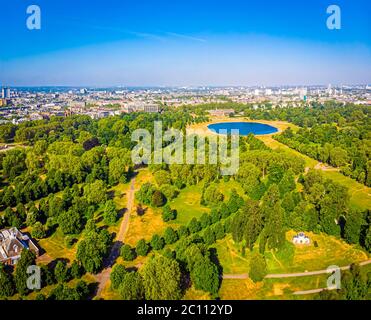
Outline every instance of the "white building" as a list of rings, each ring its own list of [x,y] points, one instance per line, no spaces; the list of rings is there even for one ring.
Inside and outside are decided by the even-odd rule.
[[[306,245],[310,244],[310,240],[308,236],[307,236],[302,232],[299,233],[295,236],[293,237],[292,242],[295,244],[306,244]]]

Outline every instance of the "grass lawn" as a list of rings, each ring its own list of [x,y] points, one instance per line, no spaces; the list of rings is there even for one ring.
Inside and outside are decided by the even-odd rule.
[[[307,156],[277,141],[270,135],[265,135],[267,136],[261,136],[257,137],[258,139],[262,141],[270,148],[274,150],[278,150],[278,149],[291,154],[302,157],[305,161],[305,163],[306,167],[313,168],[318,164],[318,161]]]
[[[112,281],[108,280],[107,284],[103,290],[102,291],[100,297],[101,298],[104,300],[122,300],[122,299],[119,293],[111,288],[111,282]]]
[[[141,168],[143,169],[139,169],[138,172],[137,176],[135,178],[135,191],[138,191],[142,185],[148,182],[155,184],[155,182],[154,178],[152,174],[149,170],[148,168]]]
[[[180,193],[177,198],[170,202],[171,208],[176,209],[178,213],[177,219],[175,221],[176,223],[185,225],[188,224],[191,219],[195,217],[200,218],[203,213],[210,213],[210,208],[201,205],[200,202],[203,186],[202,182],[197,185],[193,186],[188,186],[180,191]],[[221,181],[216,185],[224,196],[226,201],[229,199],[232,189],[236,189],[236,191],[241,195],[245,194],[241,186],[236,180],[231,180],[227,182]]]
[[[230,197],[231,193],[231,192],[234,188],[240,196],[244,196],[244,191],[240,183],[232,179],[231,178],[228,182],[224,182],[224,180],[222,180],[216,185],[219,187],[219,191],[224,194],[225,200],[226,201],[228,201]]]
[[[210,300],[210,294],[205,292],[201,290],[196,290],[193,286],[190,288],[188,288],[183,297],[182,300]]]
[[[202,183],[195,186],[189,186],[181,190],[181,191],[177,198],[170,202],[171,208],[176,209],[178,213],[177,218],[175,221],[176,223],[186,225],[194,217],[199,218],[204,212],[209,213],[210,209],[206,207],[200,205],[200,202],[202,190]]]
[[[362,210],[366,210],[371,208],[371,188],[359,183],[351,178],[345,176],[339,172],[329,171],[323,171],[324,177],[330,179],[343,185],[349,188],[350,204],[354,207]]]
[[[166,223],[162,220],[162,208],[154,208],[148,207],[145,212],[142,216],[137,215],[135,211],[131,214],[128,231],[125,238],[125,243],[135,246],[138,241],[143,238],[147,241],[151,239],[154,234],[162,234],[166,228],[172,224]]]
[[[219,295],[222,300],[253,300],[258,299],[258,294],[266,291],[262,282],[258,283],[254,283],[251,279],[227,279],[222,281],[221,287],[219,291]]]
[[[53,284],[55,285],[47,286],[38,291],[34,291],[29,294],[26,298],[28,300],[35,300],[38,294],[43,294],[46,296],[48,296],[52,291],[52,290],[58,286],[58,284]],[[80,279],[74,279],[68,282],[67,285],[70,287],[75,287],[79,281],[84,280],[88,285],[96,282],[94,276],[93,276],[90,274],[86,274]]]
[[[261,282],[255,283],[250,279],[245,279],[241,280],[237,279],[229,279],[223,280],[219,291],[219,295],[222,300],[310,300],[315,298],[316,294],[296,295],[292,293],[299,291],[318,289],[327,287],[328,274],[320,274],[322,275],[317,275],[302,277],[279,279],[265,279]],[[371,269],[371,265],[367,265],[362,267],[363,272],[368,273]]]
[[[250,279],[245,279],[241,280],[235,279],[229,279],[223,280],[219,293],[221,299],[224,300],[291,300],[300,299],[300,300],[313,298],[313,295],[294,295],[293,292],[304,290],[309,290],[326,287],[326,283],[328,275],[324,274],[325,275],[319,275],[297,278],[275,279],[265,279],[261,282],[255,283]]]
[[[371,193],[370,188],[365,186],[350,178],[345,176],[339,172],[333,171],[324,171],[323,169],[322,173],[324,177],[330,179],[343,185],[349,188],[350,204],[354,207],[362,210],[366,210],[371,208]],[[297,151],[292,149],[285,145],[273,139],[272,136],[262,136],[257,138],[261,140],[269,147],[273,149],[281,149],[301,157],[305,160],[306,167],[310,168],[314,168],[319,162],[316,160],[304,155]]]
[[[355,262],[361,262],[367,260],[369,257],[364,251],[348,244],[334,237],[323,234],[306,233],[313,242],[307,246],[294,246],[289,242],[295,233],[294,231],[289,231],[286,235],[288,242],[282,250],[277,252],[269,251],[265,253],[267,261],[268,273],[289,273],[296,272],[315,271],[325,269],[331,265],[345,266]],[[230,234],[225,238],[217,242],[214,246],[217,249],[218,257],[223,268],[224,274],[240,274],[249,272],[250,251],[246,249],[245,256],[241,255],[241,246],[234,243]],[[318,247],[314,248],[313,241],[317,241]]]
[[[130,186],[130,182],[123,184],[121,183],[111,188],[109,191],[114,193],[114,197],[113,199],[116,205],[116,207],[119,211],[120,210],[126,207],[127,203],[127,198],[126,196]]]
[[[249,272],[249,268],[250,254],[249,250],[246,250],[245,255],[246,256],[242,256],[241,251],[241,245],[235,244],[230,233],[224,239],[216,241],[218,242],[212,246],[217,249],[218,258],[223,268],[223,274],[245,274]]]
[[[71,263],[75,258],[77,247],[77,242],[75,242],[71,248],[67,248],[65,244],[65,236],[59,227],[54,234],[48,238],[39,240],[38,242],[41,248],[46,251],[46,254],[53,260],[60,258],[68,259]]]

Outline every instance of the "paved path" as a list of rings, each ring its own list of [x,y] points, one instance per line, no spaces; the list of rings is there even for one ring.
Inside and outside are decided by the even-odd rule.
[[[112,268],[120,252],[120,248],[123,242],[129,226],[130,217],[133,207],[134,203],[135,177],[131,182],[130,188],[127,195],[127,202],[126,211],[118,233],[117,232],[116,238],[109,255],[105,262],[105,267],[102,272],[96,275],[95,277],[98,283],[98,286],[96,296],[99,298],[102,291],[105,287],[109,279]]]
[[[296,273],[275,274],[269,274],[264,277],[268,279],[271,278],[282,278],[299,277],[316,275],[328,273],[326,268],[323,270],[306,272]],[[223,275],[223,279],[248,279],[249,277],[247,273],[245,274],[227,274]],[[371,263],[371,259],[360,263],[358,264],[361,266],[367,265]],[[347,266],[340,267],[341,270],[347,270],[351,267],[349,265]]]
[[[297,291],[292,294],[296,295],[303,295],[319,293],[324,290],[335,290],[333,289],[324,288],[321,288],[317,289],[307,290],[301,291]]]

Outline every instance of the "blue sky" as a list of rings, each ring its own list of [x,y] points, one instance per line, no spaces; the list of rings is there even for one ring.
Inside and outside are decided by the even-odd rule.
[[[106,0],[102,1],[74,0],[55,1],[47,0],[0,0],[0,26],[1,30],[0,59],[0,84],[15,86],[36,85],[113,86],[117,85],[136,86],[239,85],[294,85],[356,83],[371,83],[371,2],[367,0],[328,1],[324,0],[298,1],[286,0],[277,1],[219,0],[148,1]],[[35,31],[26,29],[26,7],[36,3],[41,9],[42,29]],[[339,5],[342,12],[342,30],[329,30],[326,26],[327,15],[326,10],[331,3]]]

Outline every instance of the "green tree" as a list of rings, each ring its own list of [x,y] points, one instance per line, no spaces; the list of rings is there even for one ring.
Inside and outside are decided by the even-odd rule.
[[[145,256],[147,255],[149,251],[149,247],[145,240],[143,239],[142,239],[138,241],[136,247],[136,252],[138,256]]]
[[[123,259],[123,260],[128,261],[133,261],[135,258],[135,252],[131,247],[130,245],[126,244],[125,244],[121,247],[120,252],[120,254]]]
[[[243,232],[243,236],[246,242],[246,246],[251,250],[253,249],[254,245],[260,234],[263,228],[263,223],[261,211],[258,202],[254,201],[248,201],[244,208],[246,211],[246,216],[248,216],[246,225]]]
[[[169,172],[164,170],[160,170],[156,172],[155,171],[154,176],[155,180],[159,187],[160,187],[164,185],[170,185],[171,183],[171,177]]]
[[[112,159],[111,159],[109,163],[109,170],[108,168],[109,174],[109,182],[112,186],[120,182],[124,184],[127,180],[127,168],[128,166],[127,159],[123,158],[116,157]]]
[[[177,214],[176,210],[172,209],[171,209],[169,205],[165,205],[163,209],[162,216],[163,221],[166,222],[173,220],[175,220],[177,216]]]
[[[32,237],[39,239],[45,238],[46,236],[46,232],[45,227],[40,223],[42,222],[37,222],[33,225],[31,233]]]
[[[320,224],[324,231],[328,234],[336,236],[340,236],[340,232],[339,217],[345,214],[348,206],[349,198],[348,190],[346,187],[339,184],[331,181],[327,181],[325,186],[326,192],[323,198],[320,202]]]
[[[238,211],[244,204],[244,202],[243,198],[239,196],[239,195],[235,189],[232,189],[230,197],[227,204],[228,209],[230,213],[234,213]]]
[[[183,225],[182,226],[181,225],[177,231],[179,238],[181,238],[189,236],[189,231],[187,227]]]
[[[180,282],[181,278],[181,273],[179,265],[176,260],[161,256],[155,256],[149,260],[142,269],[141,273],[143,280],[145,292],[145,296],[147,300],[177,300],[181,298]]]
[[[97,180],[92,183],[86,184],[84,188],[84,195],[87,200],[90,204],[99,204],[105,201],[106,200],[106,196],[107,190],[103,181],[101,180]]]
[[[63,261],[59,260],[56,265],[54,271],[54,275],[56,280],[60,283],[67,282],[69,279],[69,270],[65,261]]]
[[[17,263],[15,270],[14,279],[17,291],[20,295],[25,295],[30,291],[27,287],[27,280],[29,276],[27,272],[28,267],[34,265],[35,265],[35,255],[32,251],[28,250],[22,250],[20,259]]]
[[[166,203],[166,199],[164,195],[159,190],[155,190],[152,195],[151,201],[151,205],[155,207],[161,207]]]
[[[212,205],[216,205],[223,201],[224,200],[224,196],[218,189],[216,185],[212,184],[205,189],[202,196],[202,203],[200,204]]]
[[[140,300],[144,299],[144,287],[142,278],[138,272],[130,272],[126,274],[125,275],[121,284],[119,287],[119,292],[121,296],[124,300]]]
[[[0,263],[0,297],[1,299],[6,298],[13,296],[15,292],[15,288],[12,276],[9,272],[6,271],[4,266]]]
[[[203,235],[204,242],[208,245],[210,245],[214,243],[216,239],[213,228],[209,227],[205,229]]]
[[[362,273],[360,267],[356,264],[352,264],[349,271],[345,272],[345,273],[342,277],[342,285],[341,294],[345,300],[361,300],[366,299],[369,292],[370,281],[365,274]]]
[[[220,222],[217,223],[212,227],[215,235],[215,238],[218,240],[223,239],[225,236],[225,232],[223,224]]]
[[[105,256],[108,252],[109,247],[111,243],[111,237],[106,230],[98,231],[93,230],[86,234],[85,239],[81,240],[78,244],[77,253],[77,258],[78,260],[86,271],[92,273],[96,273],[102,268],[103,264],[103,260]]]
[[[160,187],[160,191],[164,194],[167,200],[170,201],[174,199],[178,196],[179,192],[177,188],[176,187],[172,185],[165,184]]]
[[[204,229],[211,225],[212,222],[211,219],[210,215],[206,213],[204,213],[200,218],[200,222],[202,229]]]
[[[360,242],[361,230],[362,227],[365,223],[362,213],[354,210],[352,210],[347,214],[346,219],[346,221],[344,229],[344,237],[348,243],[354,244],[358,244]]]
[[[152,196],[155,190],[154,186],[150,183],[146,183],[141,186],[140,190],[136,192],[135,196],[139,203],[145,204],[146,205],[150,205],[152,200]]]
[[[171,244],[177,241],[178,239],[178,235],[176,231],[171,227],[167,227],[164,233],[164,239],[166,244]]]
[[[188,225],[188,228],[191,233],[195,233],[200,231],[201,229],[201,225],[199,221],[194,217],[195,218],[192,218]]]
[[[83,221],[81,216],[80,213],[75,210],[71,208],[70,210],[62,212],[59,216],[58,219],[59,225],[61,229],[64,234],[78,234],[82,231],[83,227]]]
[[[75,260],[74,260],[72,264],[70,269],[70,273],[72,277],[72,278],[76,279],[80,279],[84,273],[84,271],[81,265]]]
[[[285,240],[284,220],[283,215],[283,210],[280,203],[279,189],[277,185],[273,184],[268,190],[265,196],[264,195],[261,211],[263,215],[263,219],[265,220],[264,233],[267,240],[268,247],[271,249],[278,249],[284,244]]]
[[[293,173],[292,169],[288,169],[290,170],[286,171],[283,177],[279,183],[278,185],[280,194],[282,198],[286,193],[293,191],[296,187],[295,178],[294,171]]]
[[[155,250],[161,250],[164,246],[164,240],[163,238],[156,234],[154,235],[153,235],[150,244],[151,242],[151,247]]]
[[[258,282],[263,280],[267,273],[267,267],[266,262],[264,256],[258,253],[254,253],[251,258],[250,261],[250,267],[249,276],[254,282]]]
[[[110,275],[111,285],[112,289],[117,290],[123,282],[124,278],[127,273],[127,272],[124,266],[119,264],[114,265],[114,266]]]
[[[205,291],[215,295],[218,291],[220,284],[220,279],[218,271],[217,266],[207,258],[203,258],[196,261],[192,269],[191,274],[191,279],[196,289]]]
[[[104,210],[103,214],[104,220],[107,224],[112,225],[116,223],[118,218],[117,209],[116,211],[116,206],[113,200],[109,200],[107,201],[106,201]]]

